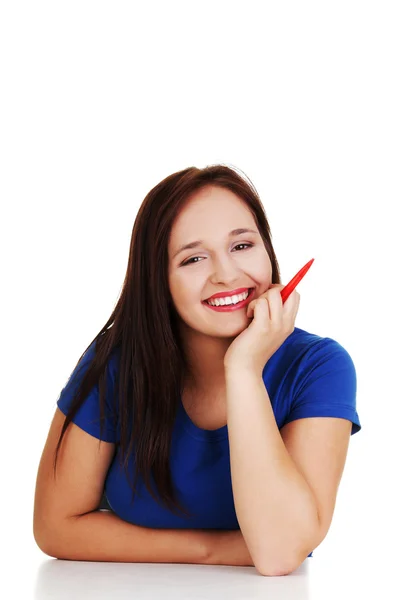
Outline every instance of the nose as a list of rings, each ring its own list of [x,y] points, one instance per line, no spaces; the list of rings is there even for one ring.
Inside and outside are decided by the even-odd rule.
[[[242,277],[242,271],[238,267],[233,258],[223,257],[219,259],[216,258],[212,264],[214,265],[214,271],[211,280],[213,284],[221,283],[228,287],[229,286],[232,290],[238,282],[239,284]]]

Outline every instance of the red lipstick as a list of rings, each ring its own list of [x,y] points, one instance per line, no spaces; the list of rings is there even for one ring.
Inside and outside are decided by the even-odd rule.
[[[246,292],[250,289],[246,287],[247,288],[240,288],[230,291],[217,293],[206,299],[207,300],[211,300],[216,298],[227,297],[240,294]]]
[[[255,288],[251,288],[247,297],[242,301],[235,304],[222,305],[218,306],[214,306],[210,305],[207,301],[203,301],[203,304],[208,308],[215,311],[220,312],[231,312],[242,308],[246,306],[250,303],[254,296]],[[250,288],[244,288],[246,292]]]

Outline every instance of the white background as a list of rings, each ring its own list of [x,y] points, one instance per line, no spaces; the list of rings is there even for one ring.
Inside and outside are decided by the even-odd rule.
[[[3,585],[11,584],[7,598],[90,598],[167,596],[264,598],[272,585],[275,598],[349,598],[397,588],[399,524],[399,348],[398,223],[400,147],[400,72],[399,3],[385,1],[287,2],[189,1],[131,2],[48,1],[24,2],[9,0],[0,6],[0,107],[2,315],[2,433],[1,437]],[[351,354],[357,370],[357,408],[363,429],[352,437],[331,528],[323,543],[297,572],[282,578],[256,577],[254,569],[192,565],[93,563],[57,561],[43,554],[33,541],[33,506],[37,469],[58,396],[79,356],[108,319],[117,301],[125,274],[133,222],[144,196],[165,176],[189,166],[203,167],[220,161],[241,169],[255,184],[267,213],[284,284],[312,257],[316,260],[298,288],[302,300],[295,325],[318,335],[335,338]]]

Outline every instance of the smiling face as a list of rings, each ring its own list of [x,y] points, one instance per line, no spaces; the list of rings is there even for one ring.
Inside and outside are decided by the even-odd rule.
[[[168,246],[169,264],[169,283],[172,299],[177,312],[181,319],[183,330],[195,332],[208,336],[226,338],[236,337],[249,323],[246,313],[246,307],[224,312],[211,309],[202,302],[218,292],[227,292],[240,288],[255,288],[253,298],[257,297],[268,289],[272,281],[272,265],[252,214],[244,201],[229,190],[212,186],[208,186],[192,195],[177,217],[172,228]],[[201,240],[198,246],[184,249],[178,253],[182,246]],[[248,229],[253,231],[228,235],[235,229]]]

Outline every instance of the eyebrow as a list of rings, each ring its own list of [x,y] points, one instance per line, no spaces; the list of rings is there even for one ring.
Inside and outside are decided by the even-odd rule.
[[[179,248],[173,257],[174,260],[176,256],[183,251],[188,249],[192,249],[201,245],[205,242],[201,240],[198,240],[184,245]],[[238,235],[249,232],[258,234],[258,232],[252,229],[244,228],[233,229],[230,233],[229,231],[228,237],[232,237]]]

